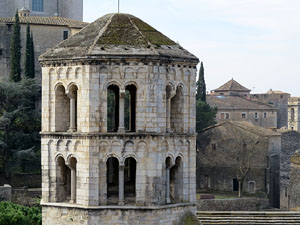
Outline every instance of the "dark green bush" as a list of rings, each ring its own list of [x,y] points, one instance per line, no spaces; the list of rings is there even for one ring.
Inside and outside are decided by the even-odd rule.
[[[19,205],[9,202],[0,202],[0,225],[40,225],[42,224],[42,220],[41,209],[37,207],[27,207]]]

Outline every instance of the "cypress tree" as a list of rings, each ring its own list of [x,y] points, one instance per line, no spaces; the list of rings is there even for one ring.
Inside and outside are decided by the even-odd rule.
[[[30,41],[30,57],[31,55],[30,64],[31,78],[35,78],[35,59],[34,46],[33,35],[31,32]]]
[[[196,82],[197,88],[197,92],[196,97],[197,101],[199,99],[204,102],[206,102],[206,86],[204,76],[204,69],[203,62],[201,62],[200,70],[199,73],[199,77],[197,83]]]
[[[17,82],[21,80],[21,64],[20,66],[21,60],[21,45],[20,28],[20,24],[19,19],[18,12],[17,10],[15,17],[15,21],[13,29],[13,34],[11,40],[11,46],[10,69],[10,81],[15,82]]]
[[[31,70],[31,40],[30,31],[30,27],[29,23],[27,23],[26,38],[26,45],[25,54],[24,71],[24,75],[29,78],[32,77]]]

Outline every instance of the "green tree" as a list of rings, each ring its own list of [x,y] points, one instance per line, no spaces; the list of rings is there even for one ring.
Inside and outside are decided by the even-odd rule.
[[[34,46],[33,35],[31,32],[30,41],[30,56],[31,56],[30,60],[30,64],[31,78],[35,78],[35,59]]]
[[[23,225],[27,224],[36,225],[41,225],[42,223],[42,217],[41,208],[37,207],[29,207],[23,206],[9,202],[0,202],[0,225]]]
[[[10,81],[15,82],[19,82],[21,79],[21,65],[20,67],[21,59],[21,45],[20,30],[20,26],[18,12],[16,12],[15,19],[15,21],[13,29],[13,34],[11,40],[11,47],[10,66]]]
[[[204,76],[204,69],[203,62],[201,62],[200,70],[199,72],[199,76],[198,80],[196,84],[197,86],[197,90],[196,99],[200,99],[204,102],[206,102],[206,86]]]
[[[37,99],[40,94],[40,88],[34,79],[23,78],[20,82],[0,82],[0,173],[9,180],[10,180],[12,173],[27,172],[40,171],[40,138],[39,134],[40,128],[40,111],[35,109],[35,99]]]
[[[26,36],[26,44],[25,53],[24,70],[24,75],[29,78],[29,77],[33,77],[31,75],[31,42],[30,29],[30,25],[31,24],[27,23]]]

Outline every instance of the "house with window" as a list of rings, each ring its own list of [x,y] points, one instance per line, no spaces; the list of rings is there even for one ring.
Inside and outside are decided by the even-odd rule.
[[[237,192],[239,188],[237,176],[240,172],[240,169],[245,172],[248,167],[250,168],[243,182],[243,192],[253,194],[259,192],[263,192],[267,194],[269,198],[271,206],[279,208],[280,185],[279,178],[281,143],[281,134],[265,128],[251,124],[245,121],[227,121],[207,128],[201,133],[197,139],[197,189],[201,190],[231,192]]]
[[[24,65],[24,59],[26,39],[26,32],[27,24],[30,24],[31,31],[33,35],[35,56],[35,68],[36,76],[40,81],[41,77],[41,66],[38,61],[38,57],[47,50],[53,47],[70,36],[81,30],[81,29],[87,25],[87,23],[68,18],[58,17],[51,17],[32,15],[32,11],[26,8],[19,9],[19,14],[21,30],[21,47],[22,45],[21,54],[22,54],[21,61],[21,65]],[[13,25],[15,20],[13,16],[11,17],[0,17],[0,80],[7,80],[9,76],[10,70],[10,41],[13,31]],[[37,4],[36,7],[42,7],[42,4]]]
[[[264,102],[257,101],[251,99],[250,94],[250,90],[246,88],[240,84],[236,81],[232,79],[220,87],[216,89],[211,93],[207,97],[207,103],[212,107],[217,107],[218,111],[217,110],[216,121],[219,123],[227,121],[246,121],[251,123],[255,125],[261,126],[267,128],[277,128],[277,113],[278,109],[271,105]]]

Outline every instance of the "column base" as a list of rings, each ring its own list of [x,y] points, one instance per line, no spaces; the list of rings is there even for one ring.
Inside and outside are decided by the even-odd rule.
[[[124,206],[125,205],[124,201],[119,201],[118,204],[120,206]]]
[[[77,132],[77,129],[75,128],[70,128],[67,132],[73,133],[71,132]]]
[[[119,127],[118,129],[118,133],[125,133],[125,127]]]

